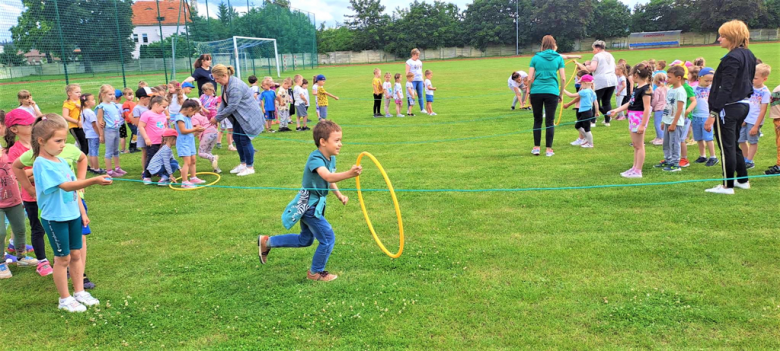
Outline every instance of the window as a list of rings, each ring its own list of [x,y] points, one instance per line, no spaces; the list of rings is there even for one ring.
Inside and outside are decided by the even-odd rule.
[[[138,34],[135,34],[135,33],[131,36],[133,37],[133,41],[136,43],[140,42],[139,41],[139,39]]]
[[[148,39],[148,35],[144,33],[143,35],[142,33],[142,39],[144,44],[147,44],[149,42]]]

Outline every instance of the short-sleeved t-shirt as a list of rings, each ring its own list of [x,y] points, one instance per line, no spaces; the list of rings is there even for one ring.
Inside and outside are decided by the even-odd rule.
[[[414,75],[413,81],[423,81],[423,72],[422,68],[423,64],[419,59],[415,60],[410,59],[406,61],[406,63],[409,67],[409,72],[413,73]]]
[[[10,163],[14,161],[30,149],[23,145],[21,142],[17,141],[8,150],[8,159]],[[26,191],[22,191],[21,194],[22,200],[28,202],[34,202],[36,201],[34,197],[29,195]],[[24,169],[30,169],[31,167],[29,166]]]
[[[695,92],[693,88],[686,82],[682,85],[685,90],[687,99],[686,100],[686,110],[688,105],[689,107],[690,100],[691,98],[695,98]],[[689,115],[683,117],[691,118],[693,113],[693,110]]]
[[[425,94],[428,95],[434,95],[434,90],[429,90],[429,87],[432,86],[431,80],[429,79],[425,79],[424,83],[425,89]]]
[[[400,82],[396,82],[398,83],[395,83],[393,92],[395,100],[396,99],[403,99],[404,95],[403,90],[403,88]]]
[[[138,118],[139,120],[141,116],[147,111],[149,111],[148,106],[143,106],[139,104],[140,105],[136,105],[133,110],[132,113],[133,118]]]
[[[293,96],[294,102],[297,106],[298,105],[305,103],[301,97],[302,93],[305,97],[307,95],[303,93],[306,91],[301,87],[296,85],[293,89]]]
[[[372,86],[373,94],[382,94],[382,81],[380,78],[376,77],[375,76],[372,80]]]
[[[2,154],[0,157],[0,170],[4,171],[0,175],[0,208],[5,209],[21,204],[22,200],[21,198],[19,186],[15,177],[12,171],[12,163],[9,159],[8,155]]]
[[[326,95],[326,91],[324,87],[325,86],[315,86],[317,97],[317,102],[318,106],[322,106],[327,107],[328,105],[328,96]]]
[[[646,96],[651,96],[652,99],[652,93],[650,89],[650,85],[646,83],[646,85],[635,88],[629,101],[628,111],[644,111],[645,107],[643,97]]]
[[[619,87],[623,87],[622,88],[621,92],[616,90],[616,96],[627,96],[628,90],[627,81],[625,76],[622,76],[618,77],[618,84],[616,89],[619,89]]]
[[[579,98],[580,96],[579,107],[578,112],[582,112],[589,111],[593,109],[593,103],[597,97],[594,91],[590,89],[582,89],[578,92]]]
[[[275,106],[276,94],[273,90],[266,90],[261,93],[260,98],[262,102],[263,100],[265,111],[274,111],[276,110]]]
[[[517,88],[523,87],[525,84],[521,82],[522,83],[519,83],[512,79],[511,75],[508,79],[508,87],[513,90]],[[526,72],[522,71],[517,71],[517,72],[520,76],[521,80],[527,79],[528,75]]]
[[[682,101],[684,103],[682,108],[683,112],[687,105],[687,95],[685,90],[682,86],[678,88],[669,88],[667,95],[667,102],[664,111],[663,115],[662,120],[664,124],[671,124],[674,120],[676,114],[678,110],[678,102]],[[681,115],[677,122],[677,126],[684,126],[685,122],[684,116]]]
[[[179,102],[178,98],[178,94],[172,94],[169,100],[169,104],[168,109],[170,115],[172,116],[180,113],[181,108],[182,106]],[[188,98],[184,95],[184,100],[181,101],[184,101]]]
[[[194,133],[184,134],[181,132],[178,121],[184,122],[186,129],[192,129],[193,125],[192,118],[186,116],[182,114],[178,114],[173,120],[175,128],[178,134],[177,139],[177,144],[182,143],[194,143]]]
[[[167,121],[167,116],[163,113],[157,114],[150,110],[146,112],[141,116],[140,121],[146,123],[145,129],[146,133],[150,140],[152,145],[162,144],[162,135],[165,129]]]
[[[392,97],[393,91],[393,85],[391,82],[387,81],[385,81],[382,85],[383,89],[383,93],[385,90],[386,92],[385,98],[389,98]]]
[[[595,89],[598,90],[616,86],[618,81],[615,72],[615,61],[613,55],[605,51],[603,51],[594,55],[592,61],[597,62],[597,69],[593,72]]]
[[[765,104],[769,104],[771,100],[771,94],[769,90],[766,86],[759,88],[753,88],[753,93],[750,98],[749,103],[750,107],[749,112],[745,120],[745,123],[755,124],[757,120],[760,113],[761,105]]]
[[[279,111],[284,111],[289,110],[290,107],[289,104],[292,103],[290,95],[288,89],[280,88],[277,94],[279,98],[281,98],[282,102],[279,107]]]
[[[113,103],[102,103],[97,106],[97,110],[103,110],[103,119],[105,123],[105,128],[108,129],[119,129],[119,128],[123,121],[120,111],[120,107]]]
[[[302,188],[313,188],[318,190],[310,190],[309,206],[312,207],[316,205],[320,199],[324,199],[328,195],[329,183],[322,178],[317,172],[317,168],[324,167],[331,172],[335,172],[336,168],[336,157],[332,155],[329,160],[317,149],[310,154],[305,166],[302,181]]]
[[[208,118],[197,112],[192,118],[192,126],[201,126],[205,128],[200,137],[201,141],[206,135],[212,134],[217,132],[216,126],[211,124]]]
[[[77,101],[66,100],[63,104],[63,108],[68,110],[68,117],[79,121],[81,102]],[[78,128],[78,124],[68,122],[68,128],[70,129],[74,128]]]
[[[86,138],[99,138],[99,134],[95,130],[92,123],[97,122],[97,118],[94,111],[90,109],[84,109],[82,114],[83,128]]]
[[[50,221],[68,221],[76,219],[80,217],[80,213],[77,200],[78,198],[76,191],[65,191],[58,187],[60,184],[76,180],[75,176],[68,166],[67,161],[61,158],[57,158],[59,162],[55,162],[41,157],[35,159],[33,167],[33,172],[36,183],[36,190],[37,202],[41,212],[41,218]]]
[[[202,86],[206,83],[211,83],[216,90],[217,84],[215,81],[211,72],[211,69],[207,70],[200,67],[194,70],[192,76],[195,80],[197,84],[198,91],[199,91],[198,95],[203,95]]]
[[[22,110],[23,110],[31,114],[32,116],[36,117],[42,114],[40,110],[37,106],[38,105],[33,105],[29,106],[20,106],[16,108]]]
[[[772,119],[780,119],[780,84],[772,92],[770,102],[770,108],[769,117]]]
[[[306,103],[305,103],[307,107],[310,106],[310,102],[311,102],[309,94],[308,89],[301,87],[301,91],[304,96],[306,100]]]
[[[536,54],[531,60],[530,67],[535,68],[534,80],[529,94],[546,94],[559,95],[560,93],[558,74],[559,69],[564,68],[565,64],[563,58],[556,52],[552,50],[546,50]]]
[[[407,82],[405,86],[407,90],[407,94],[410,98],[414,96],[416,93],[416,88],[415,90],[414,85],[411,81],[407,81]]]
[[[81,157],[82,153],[80,149],[73,144],[65,144],[63,150],[57,157],[64,159],[67,163],[71,171],[75,174],[77,174],[78,162]],[[33,153],[31,149],[25,152],[18,158],[21,164],[26,167],[32,167],[34,164]],[[84,199],[84,192],[79,190],[78,194]],[[27,193],[24,190],[23,193]]]
[[[129,123],[133,122],[132,121],[132,114],[134,109],[136,105],[136,102],[130,101],[125,101],[122,106],[122,115],[125,121]]]
[[[711,88],[710,86],[706,87],[707,88],[698,86],[694,90],[697,103],[696,107],[692,112],[692,116],[698,118],[707,118],[709,115],[709,107],[708,100]]]

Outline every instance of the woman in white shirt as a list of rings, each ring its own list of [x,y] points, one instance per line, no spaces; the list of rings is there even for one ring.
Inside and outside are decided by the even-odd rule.
[[[593,59],[585,64],[577,63],[578,67],[591,73],[594,77],[595,92],[599,103],[599,108],[605,119],[603,123],[609,127],[610,117],[606,112],[612,110],[611,99],[614,94],[618,79],[615,73],[616,64],[613,55],[605,51],[606,43],[601,40],[597,40],[592,45],[594,55]]]
[[[416,47],[411,52],[411,58],[406,61],[406,72],[407,74],[411,72],[414,76],[412,83],[415,91],[417,91],[417,97],[424,97],[424,80],[422,66],[422,61],[419,60],[419,56],[420,52]],[[424,107],[424,103],[423,98],[418,98],[418,102],[420,107],[420,113],[427,114]]]
[[[527,82],[528,74],[523,71],[517,71],[512,73],[512,74],[508,80],[508,86],[512,91],[515,95],[511,108],[511,110],[515,110],[516,104],[520,101],[520,109],[526,109],[530,110],[530,106],[526,107],[525,104],[525,100],[528,93],[528,87]]]

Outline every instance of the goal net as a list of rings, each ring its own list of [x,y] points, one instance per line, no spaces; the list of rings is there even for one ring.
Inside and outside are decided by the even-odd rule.
[[[250,75],[261,76],[276,74],[277,77],[281,77],[281,71],[279,63],[276,39],[244,37],[239,36],[235,36],[229,39],[206,42],[197,42],[195,52],[203,54],[208,53],[212,56],[212,65],[220,64],[227,65],[232,65],[235,69],[238,78],[246,77]]]
[[[679,47],[681,41],[680,36],[681,30],[677,30],[673,31],[646,32],[632,33],[630,34],[628,43],[629,49],[642,48],[671,47]]]

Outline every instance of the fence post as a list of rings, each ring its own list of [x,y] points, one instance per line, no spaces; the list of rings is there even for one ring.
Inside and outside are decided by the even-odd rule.
[[[269,71],[268,75],[271,76],[271,71],[270,58],[267,58],[268,66],[268,73]],[[277,63],[278,65],[278,62]]]
[[[293,68],[294,72],[296,70],[295,61],[295,54],[292,54],[292,58]]]
[[[187,54],[189,65],[190,74],[192,75],[193,71],[192,56],[192,50],[190,46],[190,41],[187,20],[187,15],[189,14],[191,20],[191,10],[189,2],[185,1],[185,32],[187,43]]]
[[[164,45],[162,44],[163,38],[162,26],[161,24],[162,18],[160,12],[159,4],[159,0],[155,0],[157,7],[157,13],[158,15],[157,19],[160,33],[161,46],[160,44],[163,61],[163,65],[165,77],[165,82],[167,85],[168,81],[167,66],[165,59],[165,54]]]
[[[60,19],[57,0],[54,0],[55,11],[59,37],[62,55],[62,60],[64,67],[65,74],[66,84],[69,84],[69,77],[67,67],[67,59],[65,50],[61,24]]]
[[[123,83],[123,87],[127,87],[125,70],[123,54],[123,40],[120,36],[120,29],[118,19],[119,17],[117,4],[117,0],[114,0],[115,14],[116,15],[115,20],[117,30],[117,34],[119,45],[120,60],[122,73]]]

